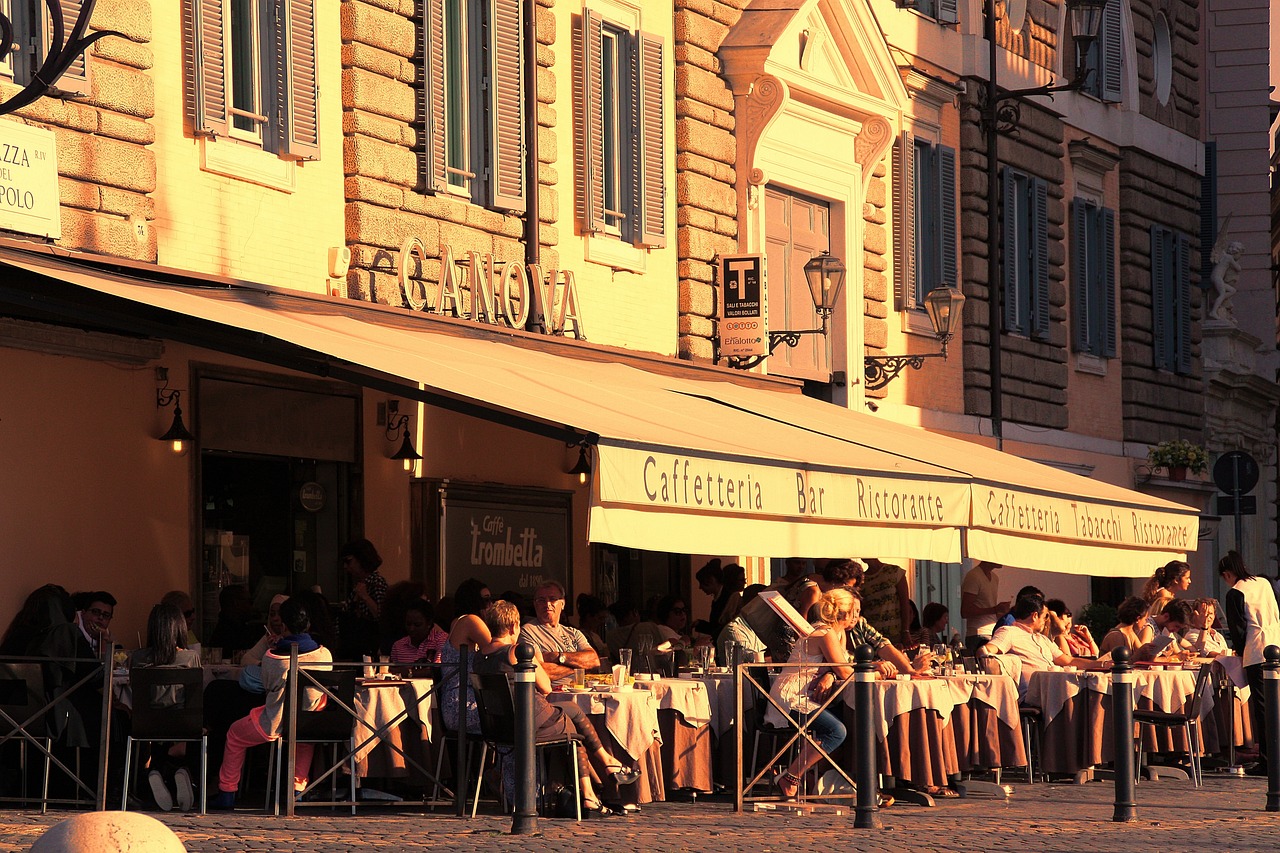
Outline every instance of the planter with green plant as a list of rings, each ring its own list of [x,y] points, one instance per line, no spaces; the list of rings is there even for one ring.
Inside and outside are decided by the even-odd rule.
[[[1170,480],[1179,481],[1184,480],[1188,472],[1199,475],[1204,472],[1208,465],[1208,454],[1204,448],[1192,442],[1183,439],[1163,441],[1149,448],[1148,463],[1154,468],[1166,468]]]

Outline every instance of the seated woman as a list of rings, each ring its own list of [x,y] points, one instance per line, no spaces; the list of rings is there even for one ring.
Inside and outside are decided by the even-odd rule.
[[[1129,648],[1134,660],[1149,659],[1150,655],[1144,658],[1139,655],[1144,648],[1149,652],[1155,632],[1149,623],[1148,603],[1141,598],[1129,597],[1122,602],[1117,611],[1119,624],[1104,637],[1099,647],[1100,654],[1106,655],[1121,647]]]
[[[419,598],[404,605],[404,628],[406,635],[393,643],[391,647],[390,660],[392,664],[410,664],[435,663],[439,661],[441,648],[448,642],[448,635],[433,619],[433,609],[430,603],[424,599]]]
[[[949,615],[949,609],[944,605],[937,602],[931,602],[926,605],[917,625],[911,629],[911,639],[915,645],[926,648],[946,642],[946,632]]]
[[[232,725],[228,731],[225,751],[218,775],[219,792],[207,805],[215,809],[233,809],[246,751],[250,747],[278,740],[282,735],[285,692],[292,644],[298,644],[298,663],[311,665],[315,669],[326,669],[333,659],[330,650],[317,642],[309,635],[310,620],[306,607],[295,598],[291,598],[280,605],[279,616],[286,633],[275,646],[264,655],[262,666],[262,678],[266,693],[266,702]],[[295,790],[306,789],[314,746],[306,742],[296,742]],[[325,694],[320,690],[299,687],[298,708],[309,711],[321,710],[326,702]]]
[[[1218,603],[1216,599],[1207,598],[1197,600],[1191,616],[1190,626],[1183,631],[1183,640],[1189,642],[1197,657],[1214,657],[1229,653],[1229,648],[1224,636],[1212,626],[1216,620]]]
[[[535,671],[534,716],[535,738],[542,738],[568,734],[580,735],[584,742],[579,748],[579,791],[582,798],[584,811],[600,817],[614,813],[601,802],[592,785],[592,766],[589,759],[594,759],[600,770],[612,774],[619,785],[631,784],[639,778],[638,771],[628,770],[606,752],[592,724],[578,706],[572,703],[552,704],[545,697],[552,689],[550,678],[541,664],[541,655],[535,646]],[[479,673],[512,673],[516,662],[515,649],[521,631],[519,610],[509,602],[497,601],[485,612],[483,618],[494,639],[483,646],[475,661],[475,671]],[[514,774],[514,762],[504,762],[504,786],[514,790],[514,779],[507,778],[509,769]]]
[[[850,588],[836,587],[822,594],[816,603],[817,617],[814,632],[794,645],[789,663],[811,666],[788,667],[774,680],[770,693],[773,699],[788,710],[794,719],[806,714],[808,721],[808,733],[823,751],[804,738],[794,760],[772,780],[784,799],[795,799],[805,773],[822,758],[822,752],[830,755],[846,739],[846,726],[830,708],[814,713],[839,681],[849,677],[852,672],[846,648],[846,632],[861,619],[860,600]],[[766,721],[779,726],[789,724],[771,703],[766,713]]]
[[[1048,636],[1063,653],[1082,658],[1097,658],[1100,652],[1087,626],[1083,624],[1073,624],[1073,615],[1061,599],[1051,599],[1045,602],[1048,615]]]
[[[492,595],[486,584],[478,579],[470,578],[460,583],[454,595],[454,609],[457,616],[453,621],[446,641],[440,652],[443,680],[439,698],[441,718],[447,730],[456,731],[459,726],[459,692],[458,666],[462,659],[460,649],[466,654],[468,671],[472,670],[475,650],[491,642],[492,636],[481,615],[492,605]],[[472,687],[467,682],[464,695],[466,731],[472,734],[479,734],[478,712]]]
[[[176,605],[163,603],[154,606],[150,612],[147,625],[147,646],[130,653],[128,665],[130,670],[149,667],[200,667],[200,653],[183,647],[188,633],[187,622],[181,609]],[[164,811],[170,811],[175,803],[174,792],[181,811],[191,810],[194,800],[194,793],[189,768],[185,766],[186,743],[179,743],[158,744],[149,763],[148,781],[157,805]],[[156,697],[163,708],[180,704],[178,696],[169,694],[179,688],[168,686]]]
[[[693,643],[688,631],[688,610],[684,601],[678,597],[669,595],[661,598],[655,608],[655,620],[660,641],[656,647],[658,651],[678,650],[690,647]]]

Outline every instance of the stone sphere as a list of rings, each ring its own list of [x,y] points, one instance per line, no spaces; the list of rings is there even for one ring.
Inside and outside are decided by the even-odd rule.
[[[144,814],[133,812],[105,811],[79,814],[52,826],[31,846],[31,853],[141,853],[185,853],[185,847],[174,832],[159,820]]]

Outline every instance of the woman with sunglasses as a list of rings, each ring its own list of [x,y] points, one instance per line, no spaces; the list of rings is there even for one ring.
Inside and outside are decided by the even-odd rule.
[[[1099,654],[1098,647],[1086,625],[1082,624],[1073,624],[1073,615],[1061,599],[1051,599],[1045,602],[1048,615],[1048,636],[1064,653],[1081,658],[1097,658]]]

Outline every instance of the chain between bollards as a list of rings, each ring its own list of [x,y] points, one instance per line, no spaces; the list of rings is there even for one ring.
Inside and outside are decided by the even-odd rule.
[[[1265,739],[1266,747],[1265,758],[1268,769],[1268,787],[1265,811],[1271,812],[1280,811],[1280,729],[1280,647],[1270,645],[1265,648],[1263,668],[1265,711]]]
[[[876,766],[877,742],[874,726],[874,716],[871,711],[875,697],[874,685],[877,676],[874,650],[868,645],[863,644],[855,650],[854,698],[855,760],[855,781],[857,786],[854,828],[879,829],[881,825],[878,813],[878,774]]]
[[[536,834],[538,830],[536,766],[535,761],[534,694],[536,687],[536,664],[534,658],[535,651],[533,645],[527,642],[520,642],[516,648],[516,655],[514,701],[515,715],[515,806],[511,834],[520,835]]]
[[[1133,688],[1136,681],[1136,675],[1130,663],[1131,654],[1126,647],[1114,650],[1112,657],[1115,665],[1112,671],[1112,711],[1113,725],[1115,796],[1113,822],[1131,822],[1136,821],[1133,712],[1134,706]]]

